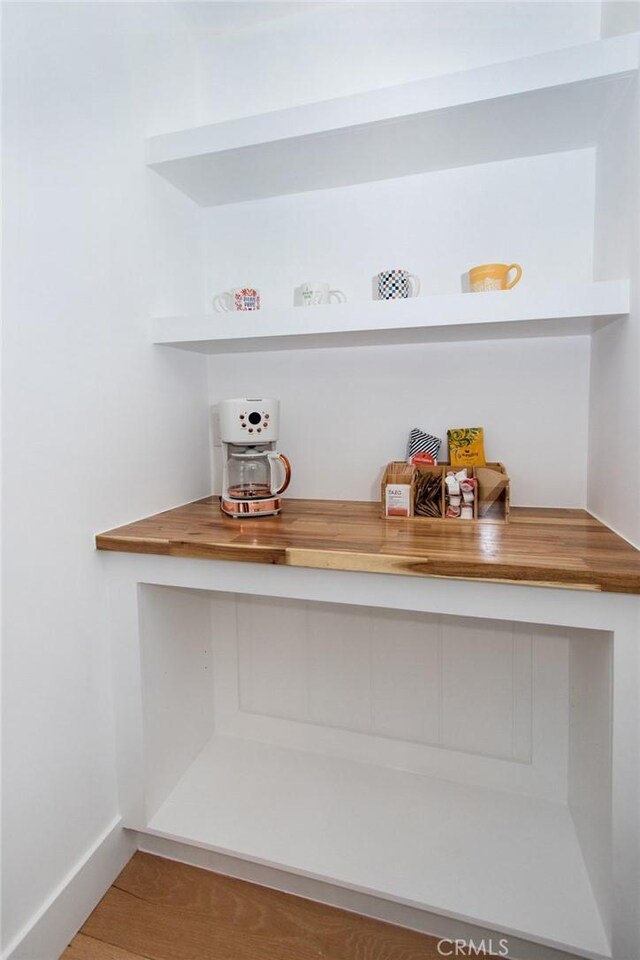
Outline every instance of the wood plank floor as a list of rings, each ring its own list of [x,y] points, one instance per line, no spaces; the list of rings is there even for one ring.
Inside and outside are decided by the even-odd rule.
[[[441,960],[436,939],[276,891],[140,852],[130,861],[64,953],[61,960],[326,960]]]

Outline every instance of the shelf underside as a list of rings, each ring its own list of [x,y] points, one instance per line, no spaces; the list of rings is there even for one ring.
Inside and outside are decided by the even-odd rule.
[[[251,313],[157,318],[152,321],[152,342],[202,353],[232,353],[254,351],[329,347],[588,335],[629,312],[629,286],[627,281],[609,281],[568,286],[555,290],[531,290],[527,288],[478,294],[452,294],[391,301],[376,301],[307,307],[267,308]]]
[[[423,172],[594,146],[603,135],[604,125],[638,60],[637,44],[632,36],[610,39],[514,61],[329,101],[154,137],[147,141],[147,164],[203,207],[387,179]]]
[[[189,843],[470,922],[588,956],[611,956],[569,811],[565,805],[439,780],[412,773],[250,741],[214,737],[186,772],[169,798],[151,820],[146,832]]]

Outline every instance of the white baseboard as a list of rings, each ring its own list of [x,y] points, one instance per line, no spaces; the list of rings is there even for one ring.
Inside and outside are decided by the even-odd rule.
[[[347,889],[331,884],[222,854],[196,846],[139,832],[137,845],[139,850],[281,891],[433,936],[445,940],[472,940],[477,947],[483,939],[486,945],[491,940],[495,953],[499,953],[501,940],[508,940],[509,960],[581,960],[577,956],[535,943],[450,918]],[[454,947],[443,944],[442,957],[453,956]]]
[[[53,892],[40,909],[3,951],[2,960],[57,960],[75,934],[136,850],[136,834],[124,829],[119,815],[96,840]]]

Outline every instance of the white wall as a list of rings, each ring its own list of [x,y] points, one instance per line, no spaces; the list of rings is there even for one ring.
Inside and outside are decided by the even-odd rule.
[[[601,36],[606,37],[640,30],[640,2],[636,0],[604,0],[601,4]]]
[[[207,482],[205,365],[199,358],[153,350],[148,343],[148,318],[155,310],[194,309],[200,299],[200,239],[198,213],[193,205],[144,167],[143,138],[165,124],[179,126],[193,119],[194,96],[191,46],[169,5],[113,3],[3,4],[4,110],[4,411],[4,547],[4,945],[8,950],[117,814],[112,711],[104,574],[92,541],[96,531],[205,494]]]
[[[452,169],[383,181],[204,209],[206,308],[210,312],[212,295],[233,286],[259,286],[264,306],[292,306],[294,287],[309,280],[325,280],[345,291],[349,301],[371,300],[371,277],[381,270],[401,266],[420,276],[423,295],[461,292],[461,275],[476,263],[520,261],[524,271],[518,290],[592,280],[595,150],[588,149]]]
[[[547,2],[494,3],[490,2],[395,2],[300,4],[292,16],[262,23],[222,36],[214,4],[196,5],[191,12],[186,4],[183,14],[198,30],[202,92],[200,122],[213,122],[325,99],[524,56],[599,38],[601,5],[596,2]]]
[[[640,488],[626,479],[640,472],[640,379],[638,375],[640,352],[640,152],[640,88],[636,82],[608,120],[606,134],[597,152],[594,263],[594,274],[599,279],[631,278],[631,312],[629,317],[606,327],[592,337],[590,394],[588,507],[597,516],[640,547]]]
[[[293,460],[293,475],[290,496],[370,500],[379,498],[382,467],[388,460],[404,458],[409,430],[416,425],[444,437],[449,426],[485,424],[487,457],[504,461],[513,477],[514,502],[519,505],[583,506],[586,480],[586,403],[588,391],[588,338],[553,339],[478,342],[480,343],[333,349],[246,355],[211,358],[212,403],[225,396],[278,396],[281,401],[281,450]]]

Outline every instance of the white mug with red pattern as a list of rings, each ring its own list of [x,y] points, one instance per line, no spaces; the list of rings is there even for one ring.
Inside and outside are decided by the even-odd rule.
[[[260,295],[259,291],[253,288],[235,288],[216,295],[213,299],[213,308],[218,312],[249,311],[260,310]]]

